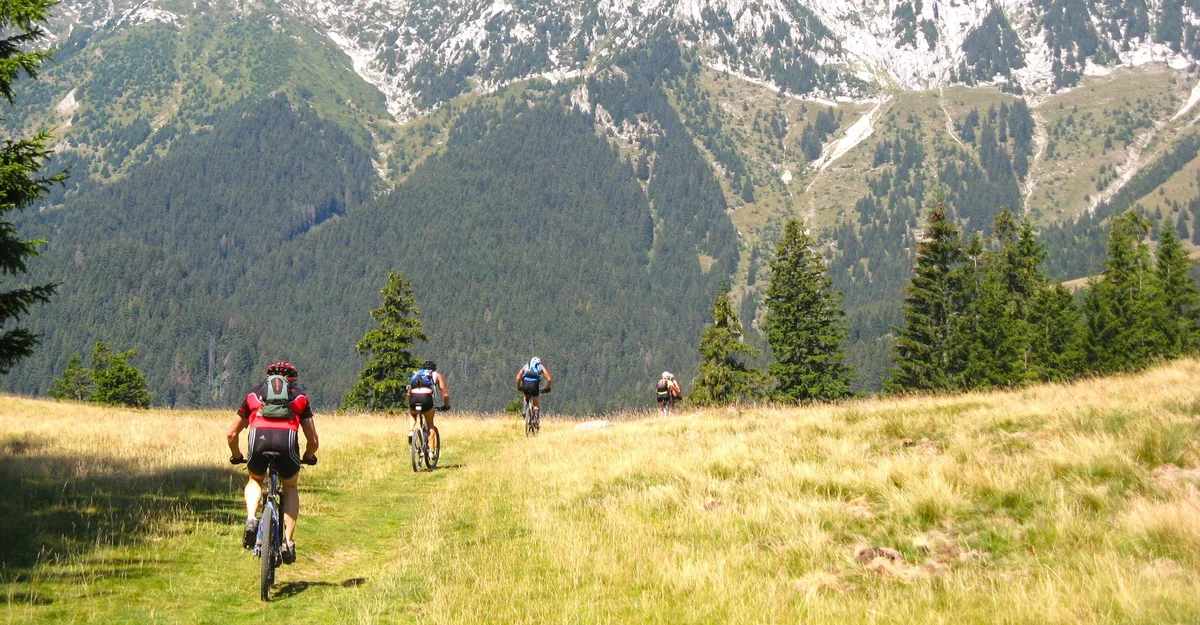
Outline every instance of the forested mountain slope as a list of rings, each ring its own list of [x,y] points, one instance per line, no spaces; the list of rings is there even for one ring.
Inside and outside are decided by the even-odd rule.
[[[56,167],[71,167],[71,182],[17,221],[23,235],[51,240],[30,277],[64,282],[54,302],[35,311],[34,325],[46,334],[42,350],[2,382],[12,392],[43,393],[72,353],[87,353],[96,339],[137,350],[159,404],[228,405],[268,359],[294,358],[323,406],[336,404],[360,363],[354,351],[389,269],[401,269],[413,280],[432,342],[418,350],[442,361],[469,406],[492,408],[507,402],[508,370],[535,351],[574,383],[556,388],[560,408],[596,410],[643,401],[650,375],[665,368],[687,375],[712,294],[727,280],[754,341],[769,255],[785,219],[800,216],[817,231],[851,319],[850,360],[860,369],[857,390],[878,390],[928,197],[942,188],[961,226],[984,231],[1003,205],[1031,218],[1041,227],[1053,276],[1064,281],[1095,273],[1109,216],[1133,206],[1200,245],[1195,54],[1198,7],[1188,1],[833,2],[431,2],[206,3],[69,1],[54,24],[58,62],[37,81],[18,82],[17,105],[3,114],[6,136],[57,125]]]
[[[372,322],[366,312],[376,304],[388,270],[401,269],[413,280],[431,341],[418,351],[441,362],[464,405],[497,409],[511,400],[511,378],[520,362],[538,353],[556,373],[558,405],[582,410],[631,405],[648,393],[651,374],[666,368],[686,370],[695,359],[693,345],[712,297],[737,265],[738,250],[719,184],[668,103],[647,61],[630,58],[630,72],[595,81],[596,107],[606,101],[621,117],[652,127],[653,171],[640,180],[631,161],[596,131],[592,116],[567,105],[570,95],[553,89],[530,99],[465,109],[453,122],[443,153],[428,160],[392,191],[359,207],[377,181],[368,157],[349,135],[313,116],[308,104],[276,96],[244,111],[233,107],[211,131],[190,139],[162,159],[62,206],[28,216],[21,227],[49,234],[48,254],[33,276],[63,282],[63,291],[34,326],[47,334],[44,348],[9,379],[13,388],[45,389],[71,353],[86,352],[96,339],[138,349],[159,402],[189,405],[229,405],[253,380],[262,362],[287,357],[302,367],[307,385],[321,406],[335,405],[354,379],[359,362],[352,346]]]
[[[20,227],[50,240],[43,255],[33,267],[33,279],[58,281],[63,286],[51,304],[39,310],[33,326],[45,335],[42,348],[7,379],[11,387],[44,391],[72,353],[88,353],[96,340],[139,350],[138,365],[147,370],[158,403],[200,405],[227,403],[259,366],[257,344],[260,321],[292,316],[294,299],[253,301],[246,310],[230,309],[228,297],[245,284],[244,276],[250,266],[319,224],[368,199],[377,181],[368,154],[337,127],[316,118],[310,110],[278,97],[218,116],[211,131],[193,137],[161,159],[112,184],[96,188],[68,205],[26,215]]]

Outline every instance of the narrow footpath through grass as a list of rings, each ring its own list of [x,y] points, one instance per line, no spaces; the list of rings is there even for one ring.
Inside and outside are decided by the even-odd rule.
[[[258,600],[258,562],[239,547],[244,473],[219,462],[227,455],[222,438],[229,417],[188,418],[178,425],[192,444],[174,464],[171,447],[155,449],[153,431],[182,436],[170,425],[171,414],[104,415],[81,428],[85,449],[73,448],[59,420],[60,438],[48,434],[35,420],[19,416],[20,408],[41,411],[52,404],[4,398],[0,413],[0,513],[10,525],[1,530],[0,623],[172,623],[357,622],[361,613],[386,613],[391,621],[409,621],[410,604],[422,603],[430,592],[421,574],[399,582],[392,571],[407,560],[418,535],[432,530],[418,522],[425,507],[469,466],[487,461],[514,429],[471,419],[447,420],[441,426],[446,439],[441,468],[429,474],[413,474],[405,440],[407,419],[337,417],[320,421],[324,445],[319,466],[305,469],[301,481],[302,511],[297,533],[298,563],[278,570],[274,601],[267,605]],[[104,453],[103,439],[119,440],[125,417],[142,449],[130,458]],[[389,581],[388,606],[382,611],[377,604],[378,580],[387,574]],[[39,553],[20,553],[20,546],[37,547]],[[203,437],[186,430],[191,427],[203,428]]]

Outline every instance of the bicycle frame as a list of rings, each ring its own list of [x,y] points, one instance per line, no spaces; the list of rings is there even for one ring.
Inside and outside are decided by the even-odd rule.
[[[279,503],[279,480],[275,465],[276,456],[273,455],[269,460],[268,469],[269,491],[263,496],[263,511],[259,518],[264,518],[269,507],[272,513],[271,517],[273,525],[271,534],[273,539],[271,553],[279,554],[282,547],[282,533],[283,527],[281,515],[281,507]],[[260,524],[253,553],[255,557],[262,557],[262,542],[264,527]]]

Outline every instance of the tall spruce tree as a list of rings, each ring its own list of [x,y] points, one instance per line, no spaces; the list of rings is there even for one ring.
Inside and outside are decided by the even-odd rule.
[[[143,408],[148,408],[150,404],[150,396],[144,374],[127,361],[136,355],[136,349],[114,354],[106,343],[98,342],[93,351],[91,376],[94,383],[90,401],[104,405]]]
[[[1108,256],[1103,274],[1087,293],[1084,304],[1087,331],[1086,348],[1088,369],[1098,373],[1110,373],[1137,369],[1148,365],[1153,358],[1163,353],[1164,335],[1159,327],[1161,299],[1156,294],[1154,274],[1147,245],[1144,241],[1151,224],[1135,210],[1131,210],[1113,219],[1107,247]]]
[[[89,399],[92,392],[92,376],[90,371],[82,366],[82,360],[79,354],[73,354],[70,359],[60,378],[56,379],[53,387],[48,391],[48,395],[54,399],[61,400],[83,401]]]
[[[885,385],[892,392],[951,389],[953,383],[949,342],[961,307],[962,290],[960,264],[963,260],[962,240],[958,227],[947,218],[943,196],[939,193],[934,197],[923,237],[917,246],[915,267],[902,308],[905,325],[894,329],[897,335],[892,358],[895,364]]]
[[[386,286],[381,290],[383,296],[382,305],[370,313],[379,326],[368,331],[355,347],[366,360],[355,386],[343,397],[342,410],[394,411],[407,409],[405,392],[411,372],[421,363],[410,351],[416,342],[428,340],[419,317],[421,311],[416,305],[410,282],[404,279],[402,272],[391,271]]]
[[[744,343],[742,326],[733,310],[727,286],[718,295],[713,305],[712,322],[701,334],[699,348],[701,360],[699,374],[695,380],[691,398],[699,405],[720,405],[748,401],[756,396],[762,384],[762,374],[749,366],[745,361],[756,356],[755,350]]]
[[[844,398],[850,393],[851,369],[845,364],[842,346],[848,332],[840,292],[832,289],[832,281],[813,240],[799,220],[792,219],[786,223],[783,236],[776,248],[775,257],[770,264],[772,274],[766,293],[767,312],[764,321],[764,329],[775,360],[769,367],[769,372],[779,385],[772,394],[775,399],[788,402],[826,401]]]
[[[1037,378],[1042,381],[1063,381],[1071,379],[1082,373],[1085,367],[1084,330],[1081,324],[1081,312],[1075,302],[1074,297],[1063,285],[1053,285],[1039,291],[1034,299],[1030,319],[1030,355]]]
[[[24,209],[45,195],[49,185],[64,179],[62,174],[43,176],[38,175],[50,153],[48,147],[52,137],[48,131],[41,131],[28,138],[3,141],[0,145],[0,284],[15,280],[28,271],[28,261],[37,255],[42,240],[22,240],[6,213]],[[50,9],[58,0],[7,0],[0,4],[0,93],[11,105],[14,100],[13,84],[22,74],[35,79],[39,69],[54,51],[35,49],[47,33],[42,27],[50,18]],[[34,304],[47,302],[56,289],[54,284],[44,284],[0,290],[0,374],[7,373],[16,362],[32,353],[39,340],[38,336],[24,328],[15,326]]]
[[[1164,335],[1163,356],[1174,357],[1196,350],[1198,334],[1200,330],[1200,294],[1189,274],[1190,262],[1175,231],[1169,228],[1163,228],[1157,250],[1155,270],[1157,293],[1160,298],[1158,310],[1162,317],[1158,326]]]
[[[1046,255],[1028,221],[1017,222],[1014,215],[1004,207],[993,222],[990,251],[982,255],[982,267],[971,272],[977,277],[974,293],[968,292],[968,302],[954,335],[956,384],[959,388],[972,389],[1013,386],[1040,379],[1046,370],[1038,361],[1039,356],[1048,356],[1038,341],[1070,342],[1076,327],[1060,329],[1069,336],[1052,336],[1039,331],[1043,304],[1054,304],[1053,312],[1062,313],[1060,301],[1042,294],[1050,288],[1042,265]],[[968,266],[975,255],[970,252],[971,244],[967,252]]]

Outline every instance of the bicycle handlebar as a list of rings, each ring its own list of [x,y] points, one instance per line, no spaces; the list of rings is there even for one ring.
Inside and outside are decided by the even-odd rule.
[[[451,407],[446,405],[444,405],[437,409],[440,412],[447,412],[451,411]]]
[[[240,456],[238,457],[230,457],[230,464],[234,465],[248,464],[248,459],[244,456]],[[309,458],[301,458],[301,464],[312,466],[317,464],[318,460],[316,456]],[[278,455],[271,452],[266,452],[274,455]]]

